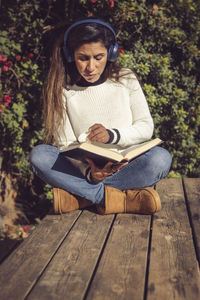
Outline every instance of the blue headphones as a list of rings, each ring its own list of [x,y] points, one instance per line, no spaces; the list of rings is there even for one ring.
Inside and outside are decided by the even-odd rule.
[[[64,38],[64,43],[63,50],[65,58],[68,63],[74,62],[74,56],[72,52],[66,46],[69,33],[73,28],[81,24],[88,23],[95,23],[100,24],[104,26],[110,30],[113,33],[114,37],[114,44],[109,47],[108,52],[108,61],[113,62],[117,59],[118,49],[118,45],[116,39],[116,34],[112,27],[108,24],[100,20],[96,19],[87,19],[83,20],[76,22],[69,27],[65,33]]]

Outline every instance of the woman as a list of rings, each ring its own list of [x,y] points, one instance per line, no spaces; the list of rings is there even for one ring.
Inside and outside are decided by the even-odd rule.
[[[56,212],[64,212],[96,204],[98,211],[103,214],[123,212],[150,214],[160,210],[161,205],[159,196],[152,186],[168,174],[171,163],[171,157],[167,150],[156,146],[144,154],[129,162],[125,161],[121,164],[115,165],[110,161],[102,168],[97,167],[90,158],[81,163],[75,160],[64,157],[60,154],[61,149],[77,141],[81,142],[86,139],[91,142],[100,142],[111,148],[124,149],[132,145],[140,143],[150,139],[153,133],[153,121],[144,95],[137,79],[131,70],[121,68],[116,65],[118,46],[114,30],[105,22],[95,19],[87,19],[72,24],[66,32],[58,39],[53,52],[50,68],[44,91],[44,110],[46,129],[46,144],[35,146],[30,155],[30,159],[34,172],[43,180],[54,187],[54,207]]]

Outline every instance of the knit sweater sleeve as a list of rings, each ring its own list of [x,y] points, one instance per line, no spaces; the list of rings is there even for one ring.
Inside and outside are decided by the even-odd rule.
[[[108,129],[109,135],[110,135],[110,139],[109,143],[116,144],[123,147],[127,147],[131,145],[140,143],[150,139],[152,137],[154,126],[153,122],[145,96],[139,83],[137,79],[134,74],[130,74],[128,79],[125,79],[123,83],[129,91],[130,106],[132,117],[132,124],[128,126]]]

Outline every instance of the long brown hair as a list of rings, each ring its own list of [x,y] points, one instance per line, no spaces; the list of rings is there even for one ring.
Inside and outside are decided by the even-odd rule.
[[[63,102],[62,98],[63,88],[76,83],[80,80],[80,76],[76,68],[75,63],[67,63],[62,52],[65,29],[62,32],[56,41],[52,53],[48,75],[43,90],[44,115],[45,125],[45,143],[58,145],[56,129],[59,127],[63,128]],[[101,41],[107,49],[114,41],[113,33],[103,26],[96,23],[85,23],[87,24],[82,24],[76,27],[70,32],[68,40],[69,46],[73,52],[84,43],[88,43]],[[110,79],[118,82],[121,76],[120,74],[121,67],[117,66],[115,62],[108,62],[103,73],[104,80]]]

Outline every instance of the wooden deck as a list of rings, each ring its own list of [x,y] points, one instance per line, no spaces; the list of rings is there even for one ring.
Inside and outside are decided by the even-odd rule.
[[[166,300],[179,299],[196,300],[200,299],[200,274],[199,270],[200,256],[200,179],[164,179],[156,186],[161,198],[163,209],[154,216],[148,216],[129,214],[124,214],[101,216],[87,210],[71,212],[62,216],[48,215],[37,228],[0,266],[0,300],[20,300],[24,299],[35,300],[68,299],[103,300]]]

